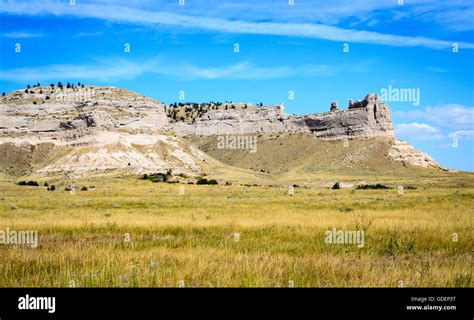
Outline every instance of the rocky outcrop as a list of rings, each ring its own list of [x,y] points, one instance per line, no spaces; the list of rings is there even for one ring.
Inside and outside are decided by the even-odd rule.
[[[404,141],[396,139],[393,139],[392,144],[389,150],[388,155],[389,159],[411,165],[416,166],[427,168],[433,168],[446,170],[436,162],[427,154],[417,150],[411,145]]]
[[[378,136],[393,137],[393,125],[390,115],[390,109],[385,103],[381,102],[376,94],[369,94],[363,101],[354,103],[350,109],[339,111],[336,103],[331,104],[331,112],[298,116],[285,115],[282,111],[284,106],[264,107],[246,110],[226,111],[216,111],[207,113],[192,124],[179,122],[168,127],[181,136],[192,135],[205,135],[246,134],[265,132],[280,133],[312,132],[316,137],[326,139],[338,139],[362,137],[374,137]]]
[[[338,112],[332,112],[324,114],[308,115],[303,117],[308,128],[316,137],[328,139],[339,139],[359,137],[375,137],[379,136],[386,137],[392,137],[394,136],[392,119],[391,121],[390,108],[383,102],[381,102],[376,94],[368,94],[362,102],[354,103],[351,108]]]
[[[259,107],[254,109],[234,110],[221,110],[208,112],[191,124],[183,122],[177,122],[168,126],[169,129],[181,136],[196,135],[210,136],[213,135],[238,134],[243,134],[265,132],[296,132],[307,131],[304,121],[296,117],[292,118],[283,114],[281,110],[281,106],[276,106],[272,107]]]
[[[88,86],[83,88],[62,88],[38,87],[30,89],[28,93],[21,91],[16,91],[1,98],[0,103],[0,137],[21,137],[33,134],[37,137],[45,139],[56,137],[59,141],[65,131],[93,128],[97,130],[116,131],[126,131],[155,132],[162,129],[169,123],[164,111],[164,105],[150,98],[139,95],[129,90],[106,87],[96,87]]]
[[[164,112],[164,105],[150,98],[139,95],[128,90],[105,87],[87,87],[81,88],[61,88],[40,87],[32,88],[27,92],[17,91],[0,98],[0,150],[7,150],[12,156],[4,163],[0,162],[0,169],[10,173],[24,174],[29,169],[31,173],[44,174],[68,172],[75,177],[108,170],[123,170],[134,173],[165,172],[169,170],[177,174],[181,173],[192,177],[202,172],[201,164],[205,161],[210,162],[214,160],[198,149],[162,131],[169,122]],[[25,155],[25,150],[33,150],[37,147],[41,149],[46,145],[50,146],[50,152],[40,159],[34,159]],[[16,169],[14,161],[22,157],[26,159],[21,169]]]
[[[0,98],[0,146],[7,146],[5,150],[26,150],[31,146],[48,145],[49,155],[60,155],[60,157],[45,157],[47,166],[36,167],[32,164],[24,165],[39,173],[70,172],[80,175],[93,171],[123,169],[132,172],[153,172],[171,169],[175,172],[190,175],[199,174],[202,170],[201,165],[203,161],[212,162],[212,158],[178,137],[207,136],[273,133],[311,133],[317,138],[328,140],[345,140],[349,138],[394,137],[390,108],[374,94],[369,94],[361,101],[349,102],[349,108],[341,111],[335,101],[330,105],[330,112],[304,115],[289,115],[284,113],[284,106],[259,106],[232,104],[221,109],[213,108],[202,109],[198,117],[183,122],[180,117],[170,117],[174,112],[165,112],[165,106],[161,103],[128,90],[108,87],[85,86],[80,88],[35,87],[25,91],[16,91]],[[388,155],[390,159],[424,167],[439,167],[430,157],[401,142],[395,141]],[[56,148],[62,152],[55,152]]]
[[[288,133],[311,132],[317,137],[325,139],[340,139],[355,137],[393,136],[393,127],[388,106],[379,100],[376,94],[368,94],[364,100],[349,104],[349,109],[340,110],[335,102],[331,104],[330,112],[325,113],[293,116],[285,114],[283,105],[231,110],[216,110],[208,111],[192,123],[181,121],[172,122],[165,113],[164,105],[154,100],[134,93],[128,90],[104,87],[88,87],[77,89],[64,89],[43,87],[31,89],[28,93],[17,91],[2,98],[0,105],[0,129],[3,137],[12,137],[19,138],[33,135],[38,139],[62,141],[63,136],[75,131],[79,136],[84,131],[116,131],[134,133],[151,133],[159,131],[171,131],[181,136],[196,135],[215,135],[261,133]]]

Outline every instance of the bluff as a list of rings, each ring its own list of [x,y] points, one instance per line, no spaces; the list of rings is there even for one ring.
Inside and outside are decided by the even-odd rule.
[[[326,139],[338,139],[364,137],[394,137],[393,126],[388,105],[380,100],[376,94],[368,94],[363,101],[350,104],[348,109],[341,111],[334,102],[330,112],[317,114],[301,115],[288,115],[284,113],[284,106],[260,107],[241,110],[222,110],[206,113],[193,123],[179,122],[173,124],[168,127],[180,136],[195,135],[205,135],[247,134],[268,132],[277,133],[313,133],[315,137]]]
[[[172,171],[177,174],[182,173],[190,176],[202,173],[200,163],[206,160],[213,161],[210,157],[194,147],[168,133],[163,130],[169,122],[162,103],[128,90],[109,87],[86,86],[72,88],[38,87],[15,91],[0,98],[0,152],[2,156],[0,163],[0,170],[12,175],[23,175],[31,173],[48,174],[71,172],[75,177],[112,170],[121,170],[134,173]]]
[[[270,134],[309,134],[322,140],[381,138],[391,140],[391,148],[384,156],[389,161],[396,161],[423,167],[441,168],[427,155],[419,152],[409,145],[395,139],[389,106],[380,100],[376,94],[369,94],[362,101],[350,102],[347,109],[341,111],[336,103],[332,103],[329,112],[304,115],[287,115],[283,105],[271,106],[225,105],[225,109],[215,107],[201,108],[183,107],[196,116],[187,122],[183,117],[170,117],[177,105],[169,106],[150,98],[125,89],[93,86],[62,88],[52,87],[37,87],[14,91],[0,98],[0,151],[3,155],[0,170],[11,174],[22,175],[31,173],[42,174],[65,172],[82,175],[116,169],[138,173],[170,170],[191,176],[202,174],[204,162],[211,163],[217,161],[187,137],[212,137],[225,135]]]

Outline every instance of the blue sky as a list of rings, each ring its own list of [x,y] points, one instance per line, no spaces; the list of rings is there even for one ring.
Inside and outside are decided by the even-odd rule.
[[[167,103],[178,101],[179,91],[184,90],[186,101],[234,101],[270,104],[285,103],[287,113],[303,114],[328,111],[331,101],[338,101],[340,107],[346,107],[349,99],[363,99],[366,94],[391,89],[414,93],[401,101],[394,94],[386,98],[391,108],[397,136],[429,154],[444,166],[456,169],[474,171],[474,17],[474,1],[400,0],[343,0],[321,1],[290,0],[230,1],[184,0],[184,6],[178,0],[160,1],[145,0],[131,1],[116,0],[18,1],[0,0],[0,91],[8,92],[38,82],[45,84],[59,81],[125,87]],[[294,99],[288,99],[292,91]]]

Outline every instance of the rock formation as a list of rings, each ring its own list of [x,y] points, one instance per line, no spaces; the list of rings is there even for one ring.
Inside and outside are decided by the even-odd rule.
[[[32,170],[42,174],[58,172],[71,172],[77,176],[99,171],[121,169],[136,173],[149,172],[159,172],[168,170],[192,176],[201,172],[200,162],[213,160],[199,150],[162,131],[169,122],[164,112],[164,105],[150,98],[139,95],[128,90],[106,87],[86,87],[79,91],[63,88],[36,87],[27,92],[17,91],[0,98],[0,151],[20,155],[31,146],[53,145],[55,148],[46,148],[50,152],[42,154],[45,161],[37,168],[32,164]],[[15,163],[10,163],[11,167],[15,168]]]
[[[369,94],[362,102],[356,102],[350,109],[334,112],[338,110],[336,102],[331,105],[331,111],[326,113],[291,116],[287,115],[281,116],[280,106],[270,107],[261,107],[253,109],[230,111],[217,111],[207,113],[192,124],[180,123],[174,124],[168,128],[181,136],[192,135],[246,134],[264,132],[284,132],[288,133],[307,132],[312,132],[316,137],[326,139],[337,139],[380,136],[393,137],[393,125],[390,115],[390,108],[384,103],[379,100],[377,94]]]
[[[427,154],[416,150],[413,146],[402,140],[394,139],[388,153],[388,158],[394,161],[397,161],[416,166],[427,168],[432,168],[445,169],[437,163]]]
[[[369,94],[362,101],[350,102],[348,109],[340,110],[335,102],[331,103],[330,111],[325,113],[302,115],[285,115],[283,105],[271,106],[249,106],[237,103],[238,108],[212,109],[201,110],[199,117],[188,122],[170,118],[170,113],[166,114],[164,104],[125,89],[87,86],[81,88],[34,87],[26,92],[21,90],[15,91],[0,98],[0,149],[13,153],[16,146],[18,152],[24,152],[28,146],[46,145],[55,147],[41,148],[50,152],[43,156],[45,163],[40,167],[31,169],[39,173],[70,171],[82,176],[88,172],[115,169],[124,169],[134,172],[153,172],[169,169],[191,175],[202,172],[201,163],[205,161],[212,162],[212,158],[179,138],[189,136],[208,136],[268,133],[283,133],[288,134],[311,133],[317,138],[331,140],[379,137],[394,139],[394,134],[389,107],[374,94]],[[395,141],[389,155],[390,159],[425,167],[439,167],[430,157]],[[70,148],[56,153],[55,148]]]

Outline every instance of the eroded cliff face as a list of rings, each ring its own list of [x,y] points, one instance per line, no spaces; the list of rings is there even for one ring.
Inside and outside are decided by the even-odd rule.
[[[283,105],[271,107],[246,106],[242,109],[216,110],[208,109],[191,123],[172,119],[162,103],[125,89],[106,87],[85,86],[72,88],[40,87],[15,91],[0,98],[0,151],[9,155],[3,157],[5,163],[0,162],[0,171],[44,174],[70,172],[79,176],[115,169],[136,173],[157,172],[169,170],[191,176],[202,174],[203,162],[212,163],[214,159],[180,137],[261,134],[305,134],[312,133],[315,138],[330,140],[382,137],[394,139],[393,127],[389,107],[374,94],[367,95],[364,100],[351,103],[348,109],[341,110],[332,102],[330,112],[306,115],[285,115]],[[397,161],[424,167],[439,167],[430,157],[404,145],[394,143],[386,161]],[[27,150],[41,150],[32,153]]]
[[[85,86],[78,88],[37,87],[22,91],[17,91],[0,98],[0,152],[7,154],[0,163],[0,169],[8,173],[24,175],[28,173],[47,174],[70,172],[74,176],[81,176],[111,170],[122,170],[133,173],[160,172],[171,170],[177,174],[181,173],[192,176],[202,173],[201,162],[213,160],[201,151],[163,130],[169,122],[164,110],[164,105],[152,99],[124,89]],[[43,150],[41,159],[30,155],[37,153],[28,150]]]
[[[181,122],[174,123],[168,127],[181,136],[194,135],[202,135],[206,136],[213,135],[267,133],[295,133],[312,132],[316,137],[326,139],[337,139],[380,136],[387,137],[394,137],[393,125],[390,115],[390,109],[385,103],[381,102],[376,94],[370,94],[357,106],[340,112],[338,108],[331,107],[332,111],[327,113],[296,116],[286,115],[282,106],[268,107],[263,107],[247,110],[225,111],[218,111],[207,113],[192,124]]]
[[[333,105],[330,112],[315,114],[293,116],[285,114],[283,106],[261,107],[237,110],[217,110],[207,112],[191,124],[182,121],[172,122],[166,114],[164,105],[152,99],[124,89],[88,86],[84,88],[64,89],[45,87],[28,89],[28,93],[21,91],[15,91],[0,100],[0,138],[4,141],[51,141],[57,144],[84,143],[88,136],[92,136],[102,131],[149,134],[161,131],[171,131],[181,136],[194,135],[218,135],[260,133],[287,133],[312,132],[317,138],[332,139],[384,136],[393,136],[393,127],[388,106],[379,100],[376,94],[368,94],[363,101],[352,104],[350,108],[340,111],[337,105]]]
[[[48,139],[53,138],[59,142],[67,138],[70,133],[79,134],[94,131],[108,131],[151,132],[162,129],[168,122],[163,104],[149,98],[125,89],[87,86],[83,88],[63,88],[39,87],[28,89],[24,91],[16,91],[0,99],[0,138],[10,137],[19,138],[23,137]]]
[[[395,161],[404,163],[420,167],[427,168],[434,168],[446,170],[436,162],[427,154],[416,149],[411,145],[404,141],[393,138],[391,146],[388,152],[389,159]]]

